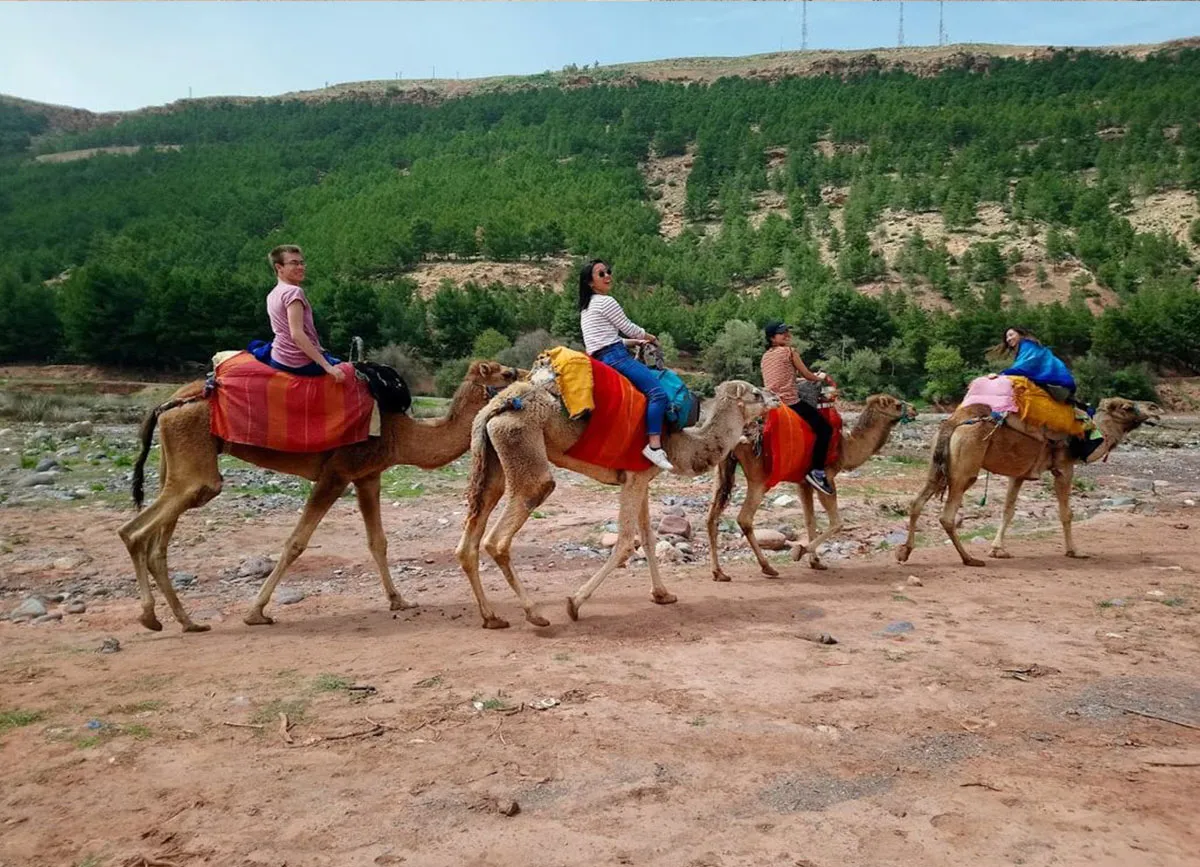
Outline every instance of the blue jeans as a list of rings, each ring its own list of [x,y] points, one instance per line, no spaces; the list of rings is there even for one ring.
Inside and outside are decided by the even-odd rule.
[[[646,419],[647,435],[652,436],[661,435],[669,402],[666,392],[661,386],[658,379],[651,370],[632,356],[622,342],[600,349],[593,357],[615,369],[632,383],[647,398]]]
[[[302,376],[318,376],[325,375],[323,368],[315,362],[296,368],[286,366],[275,360],[271,355],[272,343],[259,340],[252,340],[247,349],[257,360],[279,370]],[[323,355],[330,364],[336,366],[341,361],[323,350]]]

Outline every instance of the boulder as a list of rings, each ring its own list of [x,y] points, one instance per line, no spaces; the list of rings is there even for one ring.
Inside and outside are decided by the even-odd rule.
[[[657,528],[657,532],[662,535],[671,535],[678,536],[685,539],[690,539],[693,534],[693,530],[689,520],[685,517],[670,515],[664,515]]]
[[[776,530],[766,529],[755,529],[755,537],[759,545],[766,550],[779,551],[787,548],[787,540],[783,534]]]

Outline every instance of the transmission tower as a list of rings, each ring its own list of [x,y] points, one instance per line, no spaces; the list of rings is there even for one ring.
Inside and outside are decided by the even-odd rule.
[[[938,45],[942,46],[946,45],[946,34],[944,24],[944,0],[939,0],[939,20],[938,41]]]
[[[903,0],[900,0],[899,5],[899,17],[898,40],[898,47],[904,47],[904,5]]]
[[[807,50],[808,46],[807,8],[808,0],[802,0],[802,50]]]

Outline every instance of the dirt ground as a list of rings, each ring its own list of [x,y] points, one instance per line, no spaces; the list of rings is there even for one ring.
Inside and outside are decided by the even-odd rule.
[[[274,627],[241,624],[258,579],[237,574],[253,558],[275,556],[295,518],[302,487],[231,464],[225,494],[180,522],[170,560],[185,604],[212,632],[183,636],[161,602],[162,634],[141,629],[130,563],[114,531],[132,513],[124,492],[133,428],[102,429],[60,459],[72,480],[26,489],[16,457],[71,451],[57,431],[18,426],[0,435],[0,609],[5,615],[30,595],[80,597],[87,610],[50,623],[0,623],[0,866],[248,865],[651,865],[669,867],[896,865],[1197,865],[1200,846],[1194,798],[1200,774],[1200,639],[1197,622],[1200,455],[1190,432],[1170,443],[1144,432],[1106,465],[1086,468],[1078,487],[1076,543],[1092,560],[1062,558],[1053,502],[1031,482],[1022,499],[1010,560],[964,569],[927,512],[911,563],[898,565],[889,550],[922,472],[929,424],[902,431],[884,454],[838,482],[851,530],[826,555],[829,571],[815,572],[775,552],[782,578],[764,579],[733,531],[720,537],[732,584],[711,582],[702,539],[708,480],[656,482],[653,514],[681,505],[697,532],[693,561],[663,567],[678,604],[652,605],[644,562],[617,572],[571,622],[563,601],[602,561],[599,539],[616,506],[608,489],[568,475],[522,536],[513,560],[554,625],[531,628],[495,567],[484,569],[485,586],[512,629],[485,632],[455,560],[465,463],[430,474],[398,469],[386,484],[385,519],[398,586],[419,608],[387,612],[352,498],[338,502],[281,588],[303,599],[272,608]],[[982,551],[995,525],[1004,487],[992,478],[986,504],[973,489],[962,529]],[[777,489],[759,515],[760,527],[796,526],[800,510]],[[839,643],[823,646],[800,636],[829,632]],[[98,652],[111,637],[120,651]]]

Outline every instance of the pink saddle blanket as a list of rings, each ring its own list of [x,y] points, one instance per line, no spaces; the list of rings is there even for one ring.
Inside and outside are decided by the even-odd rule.
[[[988,406],[993,412],[1006,413],[1017,413],[1019,408],[1016,403],[1011,380],[1004,376],[998,376],[994,379],[987,376],[983,376],[972,380],[968,388],[967,393],[962,402],[963,406],[980,404]]]

